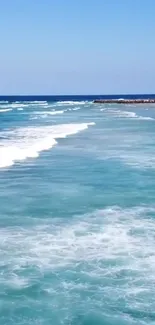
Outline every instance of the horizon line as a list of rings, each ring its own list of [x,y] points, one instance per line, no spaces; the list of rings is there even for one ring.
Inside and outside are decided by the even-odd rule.
[[[21,97],[26,96],[24,97],[32,96],[43,97],[41,96],[52,97],[61,96],[65,97],[70,96],[114,96],[112,95],[117,96],[128,96],[135,95],[133,96],[141,95],[139,96],[144,95],[155,95],[155,93],[114,93],[104,94],[98,93],[100,94],[19,94],[21,95],[17,94],[6,94],[0,95],[0,97]]]

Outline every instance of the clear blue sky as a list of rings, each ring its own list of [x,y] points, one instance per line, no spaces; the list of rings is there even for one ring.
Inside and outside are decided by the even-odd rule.
[[[155,93],[155,0],[0,0],[0,94],[105,94],[128,93]]]

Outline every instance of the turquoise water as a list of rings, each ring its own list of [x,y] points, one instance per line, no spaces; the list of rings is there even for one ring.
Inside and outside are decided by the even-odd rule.
[[[76,102],[37,102],[0,103],[0,324],[5,325],[61,325],[104,325],[155,324],[155,160],[155,105],[96,105],[86,101]]]

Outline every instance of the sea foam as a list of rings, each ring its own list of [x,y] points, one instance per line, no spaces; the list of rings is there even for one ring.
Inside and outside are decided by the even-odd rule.
[[[11,109],[7,108],[9,109],[5,108],[7,109],[0,109],[0,113],[6,113],[13,110],[10,108]]]
[[[85,101],[60,101],[56,103],[59,103],[57,104],[66,105],[72,105],[70,106],[77,105],[83,105],[89,102]]]
[[[127,118],[135,120],[154,120],[154,118],[146,116],[143,116],[139,115],[132,111],[127,111],[115,109],[101,108],[100,111],[103,112],[103,111],[109,113],[109,115],[113,116],[117,118]]]
[[[0,168],[2,168],[13,165],[17,161],[25,160],[27,158],[31,158],[38,157],[40,152],[47,150],[53,147],[57,142],[56,140],[60,138],[64,138],[70,135],[75,134],[88,128],[88,126],[94,125],[94,123],[83,123],[79,124],[66,124],[51,126],[37,127],[19,128],[12,130],[14,131],[9,131],[5,132],[5,136],[10,139],[1,141],[0,146]]]
[[[66,307],[70,306],[70,299],[73,299],[75,292],[77,298],[76,302],[83,305],[83,298],[81,302],[81,295],[77,296],[78,290],[82,289],[89,299],[87,299],[87,306],[90,310],[96,306],[101,310],[107,310],[106,300],[110,306],[115,306],[115,314],[122,319],[123,313],[120,314],[120,301],[123,301],[123,308],[128,307],[128,315],[132,314],[133,311],[138,312],[140,307],[142,315],[147,310],[149,316],[153,309],[155,291],[154,287],[155,275],[155,253],[154,249],[155,221],[151,216],[155,211],[154,207],[140,206],[124,209],[120,207],[111,206],[101,210],[96,210],[91,213],[78,216],[74,216],[70,219],[64,218],[61,219],[51,218],[51,220],[44,218],[44,224],[38,220],[38,225],[27,227],[8,227],[0,229],[0,265],[6,268],[3,277],[3,281],[8,289],[13,286],[24,288],[27,284],[31,285],[32,278],[24,272],[20,282],[18,277],[13,274],[19,273],[29,266],[34,271],[37,277],[37,269],[42,274],[50,274],[49,283],[43,283],[43,287],[49,295],[51,301],[55,296],[57,301],[62,297]],[[58,281],[52,278],[55,273]],[[147,324],[139,322],[136,324]],[[70,297],[69,302],[66,296]],[[59,309],[59,306],[54,307]]]
[[[40,111],[34,112],[34,115],[40,115],[44,117],[44,116],[51,115],[57,115],[62,114],[67,110],[57,110],[55,111]]]

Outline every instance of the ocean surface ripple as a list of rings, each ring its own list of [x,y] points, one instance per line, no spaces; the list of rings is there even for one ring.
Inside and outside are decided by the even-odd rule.
[[[145,104],[146,105],[93,104],[93,97],[70,98],[56,98],[52,100],[27,98],[11,100],[4,98],[0,101],[0,231],[0,324],[5,325],[118,325],[155,325],[155,172],[155,105]]]

